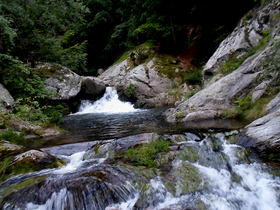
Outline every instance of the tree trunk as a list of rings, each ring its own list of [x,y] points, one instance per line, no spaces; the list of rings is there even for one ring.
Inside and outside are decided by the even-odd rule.
[[[173,25],[171,14],[169,12],[169,16],[172,30],[173,38],[176,46],[176,43],[177,45],[176,38]]]

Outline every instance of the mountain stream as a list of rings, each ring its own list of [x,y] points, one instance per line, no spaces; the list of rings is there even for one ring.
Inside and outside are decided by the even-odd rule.
[[[25,209],[30,210],[122,210],[165,210],[169,209],[178,210],[196,209],[231,210],[275,210],[280,209],[280,172],[278,167],[264,163],[253,153],[236,144],[242,132],[240,123],[231,121],[208,121],[195,123],[173,124],[165,123],[162,116],[165,109],[158,109],[140,110],[134,109],[132,104],[119,101],[116,90],[108,87],[103,97],[94,103],[83,101],[79,112],[65,117],[63,128],[70,131],[60,136],[32,141],[26,147],[40,149],[66,161],[66,165],[56,169],[49,169],[11,177],[0,184],[0,198],[2,209],[7,210]],[[158,137],[171,141],[170,150],[156,155],[155,160],[159,166],[150,168],[131,165],[126,156],[126,152],[129,147],[136,145],[144,139]],[[226,129],[228,127],[237,129]]]

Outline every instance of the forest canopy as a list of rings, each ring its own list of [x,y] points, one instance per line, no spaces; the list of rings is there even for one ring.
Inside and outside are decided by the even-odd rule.
[[[238,20],[257,3],[253,0],[237,1],[227,4],[220,0],[209,1],[199,0],[176,0],[170,1],[162,0],[46,0],[2,0],[0,4],[0,75],[5,70],[16,66],[20,72],[26,72],[27,67],[35,67],[36,62],[52,62],[61,64],[82,75],[94,75],[98,68],[105,68],[112,64],[121,53],[148,40],[153,40],[156,44],[160,43],[164,52],[178,53],[185,48],[196,43],[201,47],[201,59],[207,60],[218,45],[236,25]]]

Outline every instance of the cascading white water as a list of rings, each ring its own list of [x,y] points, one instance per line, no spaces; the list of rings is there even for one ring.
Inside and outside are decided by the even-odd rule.
[[[99,113],[119,113],[132,112],[136,111],[133,106],[130,102],[123,102],[118,99],[118,95],[116,89],[113,87],[107,87],[104,96],[100,99],[92,104],[90,101],[86,100],[82,101],[81,106],[79,110],[76,114]]]
[[[45,187],[51,192],[43,202],[31,201],[25,203],[21,209],[51,210],[74,209],[86,209],[109,210],[120,209],[124,210],[143,209],[163,210],[168,209],[183,209],[232,210],[238,209],[243,210],[251,209],[258,210],[280,210],[279,204],[280,192],[280,178],[269,173],[270,169],[267,165],[247,157],[247,151],[242,147],[233,143],[225,137],[238,133],[234,131],[229,133],[203,134],[203,139],[191,133],[184,133],[185,138],[175,140],[181,144],[174,157],[174,151],[170,151],[166,154],[162,153],[159,159],[166,157],[171,158],[166,165],[162,164],[163,170],[159,168],[150,169],[136,167],[119,162],[112,165],[109,162],[113,160],[115,148],[126,145],[125,141],[119,141],[123,144],[118,144],[112,140],[104,141],[99,145],[86,152],[79,152],[69,156],[58,156],[69,161],[67,165],[59,169],[48,169],[42,175],[50,173],[50,177],[33,191],[31,186],[30,190],[22,193],[31,192],[30,196],[45,195]],[[4,203],[3,210],[15,210],[11,199],[11,203]],[[16,202],[23,194],[16,196]],[[47,186],[56,186],[53,189]],[[108,162],[104,161],[108,158]]]

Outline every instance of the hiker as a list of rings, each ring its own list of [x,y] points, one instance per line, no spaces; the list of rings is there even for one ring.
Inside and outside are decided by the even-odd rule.
[[[137,64],[136,55],[133,51],[130,55],[131,58],[133,62],[133,65],[136,66]]]

